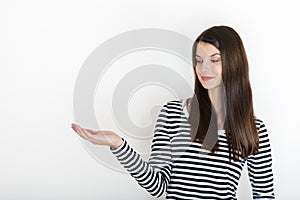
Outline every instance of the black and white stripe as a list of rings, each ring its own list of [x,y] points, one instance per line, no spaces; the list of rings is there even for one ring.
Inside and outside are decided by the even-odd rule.
[[[187,113],[184,109],[184,101],[181,99],[166,102],[161,109],[156,122],[149,161],[145,161],[141,159],[140,155],[131,148],[127,141],[123,139],[122,145],[116,149],[111,147],[110,149],[123,166],[139,184],[155,197],[159,197],[165,192],[167,192],[166,199],[236,199],[236,191],[243,167],[247,160],[247,165],[254,199],[274,199],[272,164],[271,150],[267,131],[265,126],[261,120],[256,119],[256,124],[258,129],[260,142],[259,147],[260,154],[252,155],[245,159],[241,159],[237,162],[229,161],[228,146],[226,138],[226,134],[224,130],[218,130],[219,147],[218,152],[212,153],[203,149],[200,143],[191,141],[190,132],[190,125],[187,120]]]

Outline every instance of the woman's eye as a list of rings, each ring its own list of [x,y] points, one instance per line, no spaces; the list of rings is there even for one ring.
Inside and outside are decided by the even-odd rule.
[[[211,62],[215,63],[221,61],[218,59],[214,60],[211,60]]]
[[[196,60],[196,63],[202,63],[204,61],[198,60]]]

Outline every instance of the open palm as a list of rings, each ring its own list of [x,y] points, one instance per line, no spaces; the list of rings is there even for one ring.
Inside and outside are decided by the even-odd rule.
[[[109,146],[116,148],[120,146],[121,145],[123,141],[121,137],[112,131],[106,130],[101,130],[97,131],[85,128],[83,128],[78,125],[72,122],[71,127],[78,135],[84,139],[89,141],[94,144],[98,145],[102,145]]]

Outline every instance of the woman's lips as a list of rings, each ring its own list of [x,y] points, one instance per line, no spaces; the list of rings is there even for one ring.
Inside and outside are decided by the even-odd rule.
[[[210,77],[202,76],[202,80],[204,81],[208,81],[209,80],[214,78],[212,77]]]

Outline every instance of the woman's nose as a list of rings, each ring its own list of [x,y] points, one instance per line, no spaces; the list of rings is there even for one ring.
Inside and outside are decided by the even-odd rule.
[[[200,67],[200,72],[206,72],[210,70],[211,68],[211,63],[206,61],[203,61],[202,65]]]

